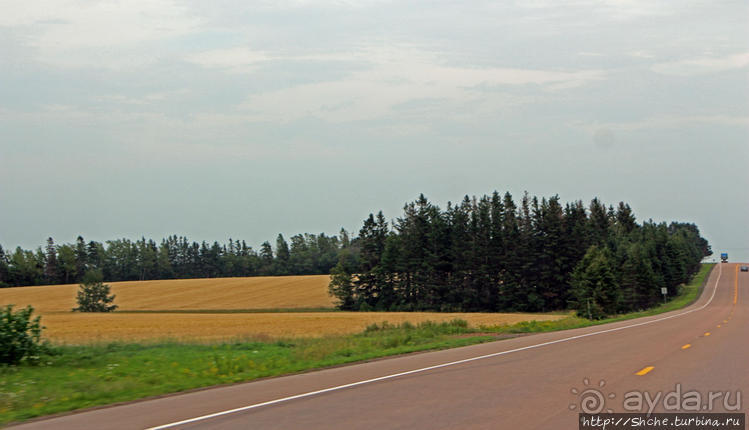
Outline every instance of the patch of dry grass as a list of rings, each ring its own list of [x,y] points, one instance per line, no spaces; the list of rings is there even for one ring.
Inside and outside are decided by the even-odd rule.
[[[330,279],[328,275],[226,278],[193,279],[117,282],[107,283],[116,297],[115,302],[120,310],[216,310],[289,308],[332,308],[334,304],[333,300],[328,294],[328,284]],[[75,298],[78,284],[0,289],[0,305],[14,304],[21,308],[31,304],[38,313],[67,312],[76,306]]]
[[[534,314],[401,312],[306,312],[302,313],[242,313],[224,314],[166,313],[131,314],[123,313],[97,314],[54,313],[43,316],[42,321],[47,328],[43,334],[54,343],[81,344],[115,341],[161,341],[165,340],[188,341],[206,341],[229,340],[240,338],[265,340],[275,338],[298,337],[319,337],[361,332],[369,325],[386,321],[394,324],[408,321],[414,324],[425,321],[441,322],[456,319],[466,320],[470,326],[491,326],[516,323],[522,321],[535,320],[548,321],[565,317],[560,315]]]

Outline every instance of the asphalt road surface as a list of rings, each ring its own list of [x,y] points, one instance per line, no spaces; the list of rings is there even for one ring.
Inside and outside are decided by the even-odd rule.
[[[749,273],[739,272],[737,264],[717,264],[699,300],[688,308],[656,316],[560,332],[533,335],[455,349],[411,355],[143,401],[27,423],[13,429],[141,429],[150,428],[213,429],[577,429],[578,411],[648,412],[650,403],[654,412],[672,412],[674,403],[683,412],[697,406],[702,412],[745,412],[747,408],[736,395],[749,394]]]

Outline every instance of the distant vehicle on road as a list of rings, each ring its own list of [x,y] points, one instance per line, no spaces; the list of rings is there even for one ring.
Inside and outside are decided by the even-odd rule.
[[[741,266],[740,269],[743,272],[749,272],[749,267],[747,266]]]
[[[721,253],[721,263],[727,263],[728,258],[728,254],[726,253]]]

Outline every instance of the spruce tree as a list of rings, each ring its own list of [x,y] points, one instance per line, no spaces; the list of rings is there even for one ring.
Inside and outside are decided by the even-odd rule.
[[[58,283],[58,276],[57,251],[54,242],[51,236],[47,240],[46,252],[45,257],[44,273],[46,280],[49,284],[54,284]]]
[[[503,225],[504,240],[506,244],[503,257],[504,265],[504,269],[500,276],[499,283],[499,288],[500,292],[499,299],[498,310],[503,311],[519,311],[527,309],[527,297],[524,295],[522,277],[523,263],[523,247],[518,218],[517,207],[510,193],[508,192],[504,194],[503,203],[505,210]]]
[[[329,293],[338,300],[337,307],[342,310],[358,310],[358,306],[356,306],[358,301],[356,296],[351,274],[347,269],[343,262],[339,262],[331,271],[331,280],[329,284]]]
[[[276,241],[276,259],[285,262],[289,260],[290,256],[290,251],[289,246],[282,234],[278,234]]]
[[[76,282],[79,281],[88,269],[88,256],[86,248],[86,244],[82,236],[79,235],[76,240],[75,247],[76,272],[77,276]]]
[[[450,246],[449,250],[450,274],[450,280],[451,288],[446,299],[451,303],[457,303],[464,307],[471,302],[474,278],[471,268],[474,246],[473,241],[474,237],[471,231],[470,222],[472,207],[471,199],[466,195],[460,204],[453,206],[448,205],[448,216],[450,228]]]
[[[610,219],[604,204],[602,204],[598,198],[594,198],[591,202],[589,209],[590,213],[589,217],[590,221],[590,243],[600,246],[604,246],[608,243],[610,223]]]
[[[103,284],[103,278],[102,271],[88,271],[84,276],[82,283],[79,288],[76,299],[79,306],[72,311],[85,312],[110,312],[115,310],[118,306],[111,303],[115,300],[115,295],[110,295],[110,286]]]
[[[611,314],[615,314],[619,309],[621,295],[618,282],[615,276],[610,253],[606,250],[593,245],[576,267],[572,276],[572,285],[573,299],[571,303],[579,316],[592,319],[601,319]]]

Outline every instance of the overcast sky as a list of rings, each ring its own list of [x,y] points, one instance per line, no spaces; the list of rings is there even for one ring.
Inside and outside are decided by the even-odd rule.
[[[382,209],[389,219],[400,215],[403,204],[422,193],[442,207],[464,196],[509,191],[519,199],[524,191],[540,196],[559,195],[563,201],[600,197],[607,203],[628,202],[642,219],[695,221],[717,252],[727,249],[734,258],[749,259],[749,4],[745,1],[459,1],[323,1],[319,0],[213,1],[130,0],[126,1],[0,1],[0,245],[34,248],[51,236],[58,242],[72,242],[80,233],[87,240],[185,235],[194,240],[246,239],[254,247],[280,233],[336,233],[342,226],[357,232],[368,213]]]

